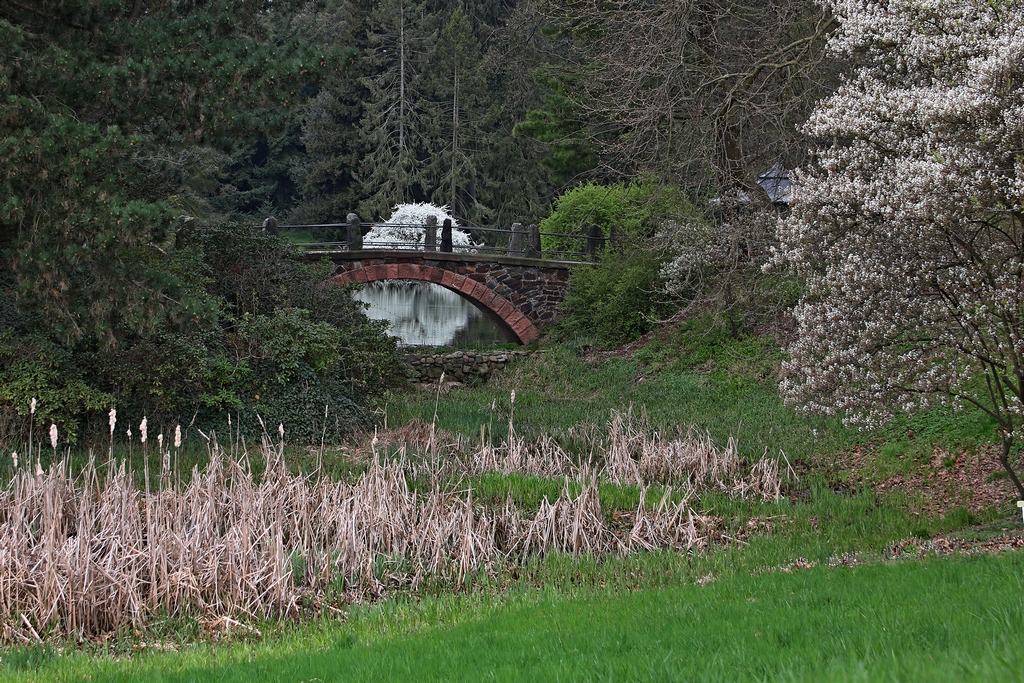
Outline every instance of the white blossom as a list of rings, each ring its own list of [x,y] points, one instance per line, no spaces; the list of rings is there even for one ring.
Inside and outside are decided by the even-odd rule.
[[[434,217],[437,222],[437,234],[436,243],[440,248],[441,228],[446,219],[452,221],[452,236],[453,252],[474,252],[471,238],[468,232],[456,228],[457,222],[449,212],[447,206],[438,206],[427,203],[396,204],[390,217],[381,223],[374,226],[363,238],[363,247],[368,249],[381,248],[424,249],[424,227],[428,217]]]
[[[1016,432],[1023,419],[1020,401],[1024,380],[1024,156],[1024,1],[989,3],[976,0],[826,0],[840,22],[829,49],[860,63],[839,89],[816,108],[804,130],[820,142],[814,166],[796,174],[791,217],[780,226],[770,267],[790,266],[806,278],[805,290],[795,312],[798,329],[781,382],[784,397],[812,412],[843,413],[851,421],[875,426],[898,412],[922,408],[951,398],[976,404],[995,418],[1003,435]],[[987,381],[995,392],[976,392]]]

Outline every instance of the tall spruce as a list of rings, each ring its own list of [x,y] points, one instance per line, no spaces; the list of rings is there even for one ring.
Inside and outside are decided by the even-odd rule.
[[[429,154],[424,168],[433,203],[449,205],[453,213],[469,223],[477,217],[478,158],[487,141],[480,125],[482,121],[481,110],[487,103],[486,85],[480,76],[481,50],[470,21],[460,7],[456,6],[441,29],[432,50],[428,80],[430,97],[431,137],[424,142]]]
[[[394,204],[422,201],[429,196],[424,186],[422,163],[428,155],[424,147],[425,129],[429,122],[423,79],[435,34],[433,17],[427,14],[423,5],[413,0],[383,0],[371,11],[365,60],[371,73],[361,80],[368,93],[361,125],[366,153],[360,163],[359,178],[366,198],[362,205],[362,214],[375,218],[386,215]]]

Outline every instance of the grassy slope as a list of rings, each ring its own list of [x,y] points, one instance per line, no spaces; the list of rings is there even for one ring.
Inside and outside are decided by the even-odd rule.
[[[1024,555],[1016,553],[1001,556],[906,562],[755,575],[735,574],[704,586],[686,585],[630,592],[545,590],[507,595],[503,602],[465,599],[454,610],[451,604],[406,606],[404,615],[355,615],[348,625],[315,625],[275,643],[200,649],[186,654],[153,654],[118,663],[77,656],[46,661],[42,668],[10,679],[102,680],[225,681],[277,680],[683,680],[1012,680],[1024,675],[1024,637],[1017,628],[1024,618]],[[390,622],[398,633],[381,626]]]
[[[709,432],[721,444],[731,436],[738,438],[741,455],[754,458],[783,451],[789,459],[820,469],[830,454],[869,444],[878,454],[879,477],[926,461],[934,446],[972,449],[992,442],[995,432],[990,420],[974,408],[957,413],[939,408],[909,419],[903,418],[883,430],[867,433],[844,427],[838,418],[808,417],[783,404],[777,393],[777,371],[780,353],[770,338],[729,339],[703,330],[683,329],[673,337],[653,343],[630,357],[613,357],[588,363],[573,346],[555,346],[539,361],[525,361],[486,385],[446,393],[437,404],[434,396],[423,392],[396,396],[388,407],[388,424],[400,425],[416,417],[430,423],[436,417],[439,427],[478,439],[483,424],[498,438],[507,432],[511,390],[517,391],[514,412],[516,430],[531,437],[544,433],[566,436],[569,429],[584,422],[604,424],[611,409],[644,411],[654,427],[668,431],[689,425]]]

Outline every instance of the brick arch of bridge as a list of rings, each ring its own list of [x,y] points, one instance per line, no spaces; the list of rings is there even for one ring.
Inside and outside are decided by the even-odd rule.
[[[417,280],[435,283],[460,294],[492,314],[494,318],[509,329],[522,344],[528,344],[539,337],[539,331],[535,324],[506,298],[498,294],[485,285],[473,279],[451,271],[428,265],[402,263],[371,265],[339,274],[331,278],[335,283],[342,284],[355,282],[362,283],[394,279]]]

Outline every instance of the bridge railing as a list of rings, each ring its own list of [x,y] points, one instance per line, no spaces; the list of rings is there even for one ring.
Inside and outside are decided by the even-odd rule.
[[[361,223],[354,214],[349,214],[349,222],[312,224],[278,225],[272,217],[263,222],[262,229],[286,236],[300,249],[313,252],[335,252],[369,250],[419,250],[443,253],[472,253],[554,260],[597,260],[603,251],[607,240],[599,226],[592,224],[585,235],[561,233],[541,232],[536,225],[524,226],[517,222],[509,229],[475,226],[453,226],[448,219],[441,226],[434,223],[418,224]]]

